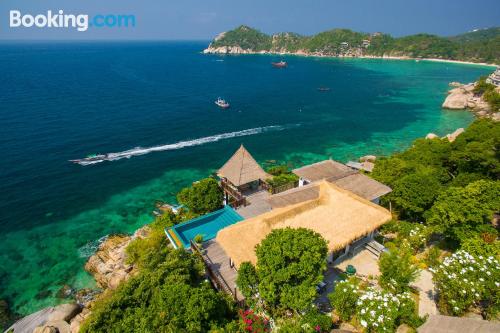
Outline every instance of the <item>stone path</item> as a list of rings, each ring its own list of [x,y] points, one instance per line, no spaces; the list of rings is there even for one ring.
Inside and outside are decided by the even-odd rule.
[[[436,293],[432,279],[432,274],[426,270],[422,270],[418,278],[412,285],[414,287],[419,291],[419,307],[418,311],[420,316],[429,315],[434,315],[439,314],[435,301],[436,297]]]

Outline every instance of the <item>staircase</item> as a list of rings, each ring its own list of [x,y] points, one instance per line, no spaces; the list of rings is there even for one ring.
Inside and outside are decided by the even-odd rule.
[[[383,252],[387,251],[387,249],[381,244],[374,240],[371,240],[364,244],[364,248],[371,253],[377,257],[375,258],[379,258]]]

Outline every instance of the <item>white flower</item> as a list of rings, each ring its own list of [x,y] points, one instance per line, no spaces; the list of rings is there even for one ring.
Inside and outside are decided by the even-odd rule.
[[[367,326],[367,322],[365,320],[361,320],[360,322],[362,326],[366,328]]]

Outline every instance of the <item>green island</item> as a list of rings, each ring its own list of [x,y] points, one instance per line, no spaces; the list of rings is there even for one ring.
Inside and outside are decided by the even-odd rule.
[[[180,191],[176,197],[181,206],[161,206],[162,213],[132,237],[117,235],[109,238],[87,264],[104,290],[99,293],[87,293],[72,310],[72,319],[63,322],[75,332],[329,332],[336,327],[352,332],[393,332],[402,327],[408,332],[429,332],[447,320],[457,320],[466,327],[485,325],[493,331],[500,314],[500,242],[498,238],[498,213],[500,209],[500,124],[490,119],[478,119],[456,137],[416,139],[411,148],[387,157],[366,156],[360,160],[363,167],[358,171],[336,161],[328,160],[295,169],[277,162],[264,171],[242,146],[214,176],[203,179]],[[223,203],[232,205],[240,215],[251,214],[246,220],[222,226],[214,239],[202,234],[193,235],[187,248],[175,239],[191,229],[174,229],[180,226],[198,228],[217,222],[212,217],[231,208],[223,207]],[[110,260],[114,250],[121,246],[127,274],[113,284],[114,270],[107,281],[91,263],[96,260]],[[255,193],[266,196],[273,207],[271,211],[253,212],[258,206]],[[361,232],[349,240],[339,240],[339,235],[329,233],[331,214],[339,211],[339,216],[334,216],[340,237]],[[252,181],[243,185],[235,183],[234,177],[249,177],[248,170],[269,181]],[[341,175],[306,184],[307,180],[330,172]],[[358,226],[358,221],[372,226],[368,235]],[[214,250],[227,255],[219,262]],[[231,174],[239,164],[243,174]],[[341,216],[352,211],[345,225]],[[54,321],[43,326],[62,325]],[[240,199],[236,191],[246,194]],[[282,185],[290,185],[275,193]],[[255,248],[248,246],[253,239]]]
[[[288,32],[269,35],[247,26],[242,25],[232,30],[222,33],[213,40],[204,53],[255,53],[292,54],[326,56],[415,58],[440,59],[494,64],[500,62],[500,28],[496,27],[469,32],[451,37],[444,37],[428,34],[419,34],[401,37],[395,37],[380,32],[370,33],[357,32],[347,29],[335,29],[308,36]]]

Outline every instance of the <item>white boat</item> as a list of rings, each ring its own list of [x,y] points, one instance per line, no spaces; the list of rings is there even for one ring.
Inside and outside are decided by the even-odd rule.
[[[223,99],[219,97],[215,102],[215,104],[221,108],[225,109],[230,107],[230,104],[226,101]]]

